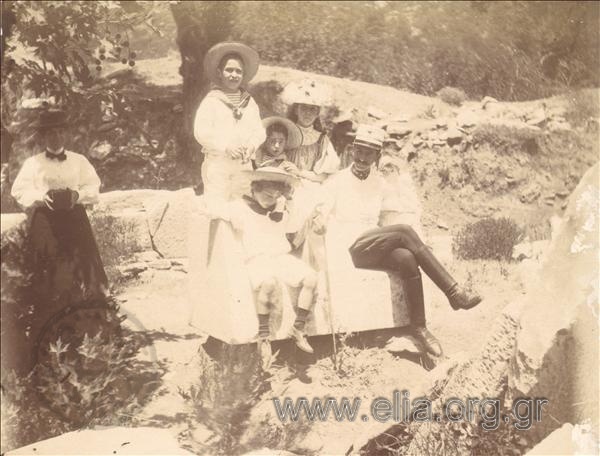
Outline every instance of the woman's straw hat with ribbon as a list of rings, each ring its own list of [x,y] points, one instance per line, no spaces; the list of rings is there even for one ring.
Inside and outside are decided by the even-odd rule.
[[[270,166],[266,166],[264,167],[260,167],[255,170],[249,171],[251,170],[242,171],[249,177],[252,182],[258,181],[279,182],[288,183],[291,187],[299,183],[299,179],[281,168]]]
[[[281,124],[286,128],[287,132],[287,138],[286,145],[285,149],[295,149],[299,147],[302,143],[302,134],[300,130],[295,123],[288,119],[283,117],[277,116],[273,116],[265,118],[262,122],[266,131],[269,127],[274,124]]]

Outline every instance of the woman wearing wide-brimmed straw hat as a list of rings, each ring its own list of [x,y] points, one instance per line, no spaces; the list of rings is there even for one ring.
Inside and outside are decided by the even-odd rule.
[[[299,169],[303,179],[315,182],[322,182],[330,175],[338,171],[340,163],[338,156],[322,126],[319,117],[321,109],[331,103],[330,90],[322,83],[312,79],[306,79],[289,83],[285,88],[282,94],[283,101],[290,105],[289,118],[296,123],[302,134],[302,143],[298,148],[290,150],[288,157]]]
[[[199,201],[205,200],[218,205],[242,197],[249,185],[249,176],[244,171],[251,171],[255,150],[265,141],[265,132],[260,116],[258,106],[246,90],[247,84],[256,74],[259,64],[258,53],[242,43],[224,42],[215,45],[207,53],[204,60],[204,72],[211,85],[210,90],[200,104],[196,113],[194,124],[194,136],[201,146],[204,157],[201,173],[204,186],[204,194]],[[189,279],[190,304],[192,312],[198,306],[197,302],[202,301],[210,285],[206,280],[215,239],[221,223],[203,210],[193,210],[190,215],[188,225]]]
[[[212,47],[207,53],[204,60],[204,74],[211,83],[211,89],[201,103],[196,113],[194,125],[194,136],[202,148],[204,159],[202,167],[202,176],[205,194],[230,200],[234,197],[242,195],[247,183],[240,171],[252,169],[250,161],[253,157],[255,151],[265,139],[265,133],[260,117],[258,106],[246,90],[247,83],[256,75],[259,64],[258,53],[242,43],[232,42],[223,42]]]

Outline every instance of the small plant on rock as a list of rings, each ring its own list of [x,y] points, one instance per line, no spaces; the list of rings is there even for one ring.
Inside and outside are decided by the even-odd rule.
[[[584,125],[591,119],[596,119],[600,118],[600,104],[597,95],[584,90],[572,90],[565,95],[567,102],[567,111],[564,116],[575,126]]]
[[[92,213],[90,219],[95,235],[99,250],[109,281],[113,285],[118,285],[120,281],[121,276],[117,267],[124,263],[122,262],[128,259],[136,252],[140,250],[136,226],[133,222],[122,220],[110,214],[99,211]]]
[[[466,95],[464,91],[460,89],[452,87],[445,87],[437,92],[437,96],[444,102],[450,105],[457,106],[461,106],[466,99]]]
[[[530,128],[516,128],[511,126],[501,125],[482,124],[476,127],[473,133],[473,143],[478,144],[487,144],[494,150],[502,155],[515,155],[519,153],[523,153],[530,156],[537,155],[540,151],[540,133]]]
[[[467,225],[454,236],[452,249],[454,253],[460,258],[469,260],[478,259],[511,260],[514,246],[522,240],[523,236],[523,230],[511,219],[507,217],[497,219],[487,218]]]

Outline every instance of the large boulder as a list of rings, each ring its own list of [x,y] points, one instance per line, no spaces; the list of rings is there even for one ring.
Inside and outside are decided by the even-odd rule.
[[[107,192],[100,195],[100,202],[94,207],[93,215],[104,214],[117,218],[134,226],[137,243],[141,251],[154,250],[161,256],[165,258],[181,258],[187,256],[187,223],[191,202],[195,192],[190,188],[177,191],[159,190],[135,190]]]
[[[171,191],[142,189],[140,190],[113,191],[99,194],[99,201],[94,207],[91,216],[92,225],[95,225],[95,218],[101,218],[104,216],[113,217],[128,225],[133,227],[135,240],[141,251],[153,249],[150,236],[150,228],[148,224],[148,213],[161,201],[167,198]]]
[[[597,430],[598,422],[598,393],[599,389],[598,362],[599,351],[598,302],[598,281],[599,273],[598,252],[599,184],[598,163],[584,175],[571,197],[558,235],[552,242],[542,265],[538,280],[529,294],[520,322],[519,332],[516,341],[516,351],[510,363],[508,397],[514,399],[520,397],[543,397],[549,401],[540,422],[534,424],[532,430],[540,439],[558,426],[557,422],[580,423],[589,419]]]
[[[573,455],[590,455],[598,453],[598,444],[594,440],[593,434],[589,425],[574,425],[567,423],[553,432],[541,442],[528,452],[525,456]]]
[[[147,215],[153,247],[165,258],[179,258],[186,257],[188,253],[187,248],[187,237],[186,222],[189,216],[192,201],[195,197],[194,191],[190,188],[186,188],[178,191],[172,192],[154,206]]]

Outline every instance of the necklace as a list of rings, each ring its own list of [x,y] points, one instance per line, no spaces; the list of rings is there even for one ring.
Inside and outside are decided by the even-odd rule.
[[[356,169],[355,164],[352,164],[351,169],[352,173],[360,180],[366,180],[368,177],[370,173],[370,169],[369,169],[365,171],[358,171],[360,170]]]

